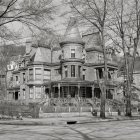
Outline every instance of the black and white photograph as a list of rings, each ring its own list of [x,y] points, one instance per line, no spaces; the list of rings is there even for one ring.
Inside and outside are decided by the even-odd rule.
[[[140,0],[0,0],[0,140],[140,140]]]

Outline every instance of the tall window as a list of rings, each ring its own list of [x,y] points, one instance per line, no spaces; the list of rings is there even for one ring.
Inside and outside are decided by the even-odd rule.
[[[16,81],[18,81],[18,76],[16,76]]]
[[[34,96],[33,90],[33,86],[32,85],[29,89],[29,97],[31,100]]]
[[[97,69],[98,71],[98,75],[101,80],[103,77],[103,73],[102,69]]]
[[[26,78],[25,77],[25,73],[23,73],[23,84],[25,82]]]
[[[33,80],[33,69],[29,69],[29,80]]]
[[[24,88],[23,91],[23,99],[26,99],[26,93]]]
[[[75,65],[71,65],[71,77],[75,77]]]
[[[49,80],[50,78],[50,73],[51,71],[47,69],[44,69],[44,80]]]
[[[35,68],[35,79],[37,80],[41,80],[42,77],[41,68]]]
[[[78,66],[78,75],[80,78],[81,72],[81,66]]]
[[[41,98],[41,87],[37,86],[39,87],[35,87],[36,98],[39,98],[37,99]]]
[[[16,84],[19,84],[19,78],[20,77],[16,76]]]
[[[68,71],[67,66],[64,66],[65,72],[65,77],[68,77]]]
[[[83,69],[83,74],[82,72],[83,78],[84,81],[85,79],[85,71],[87,70]]]
[[[71,49],[71,58],[75,58],[75,49]]]

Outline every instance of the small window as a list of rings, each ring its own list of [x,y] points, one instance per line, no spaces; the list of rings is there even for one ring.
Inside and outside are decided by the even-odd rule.
[[[68,77],[68,73],[67,66],[64,66],[65,73],[65,77]]]
[[[16,76],[16,81],[18,81],[18,76]]]
[[[83,69],[83,74],[82,72],[83,78],[84,81],[85,79],[85,75],[86,69]]]
[[[42,73],[40,72],[42,72],[41,69],[42,68],[35,68],[35,79],[37,80],[41,80],[42,76]]]
[[[29,69],[29,80],[33,80],[33,69]]]
[[[25,73],[23,73],[23,84],[25,82],[26,78],[25,77]]]
[[[101,80],[103,77],[103,73],[102,69],[97,69],[98,75]]]
[[[71,58],[75,58],[75,49],[71,49]]]
[[[48,69],[44,69],[44,80],[49,80],[51,75],[51,71]]]
[[[29,89],[29,98],[32,99],[34,98],[33,86],[32,85]]]
[[[26,99],[26,93],[24,88],[23,91],[23,99]]]
[[[36,98],[40,99],[41,97],[41,87],[37,86],[39,87],[35,87]]]
[[[61,70],[59,69],[55,69],[56,76],[57,74],[58,76],[61,72]]]
[[[71,77],[75,77],[75,65],[71,65]]]
[[[81,66],[78,66],[78,75],[80,78],[81,72]]]

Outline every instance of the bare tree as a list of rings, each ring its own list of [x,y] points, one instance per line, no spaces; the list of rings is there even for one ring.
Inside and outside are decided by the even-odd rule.
[[[112,36],[111,38],[114,44],[115,45],[122,49],[124,57],[125,66],[124,79],[124,83],[125,89],[124,87],[125,92],[126,106],[126,116],[131,116],[131,97],[133,86],[132,88],[133,77],[134,65],[137,52],[137,48],[139,40],[140,32],[140,17],[139,0],[120,0],[114,0],[111,2],[112,8],[112,14],[113,18],[109,21],[112,25],[111,27],[109,23],[108,26],[109,30],[113,31],[113,33],[109,35],[111,36],[115,34],[115,35],[114,39]],[[133,50],[133,52],[129,51],[132,50]],[[130,58],[131,55],[131,59]]]
[[[70,3],[69,3],[72,9],[72,12],[76,13],[78,18],[85,24],[86,21],[86,25],[88,24],[93,27],[97,29],[99,32],[101,36],[101,45],[103,50],[104,64],[104,76],[102,81],[101,81],[98,79],[99,86],[101,90],[101,101],[100,116],[101,118],[105,118],[105,108],[106,92],[108,80],[107,62],[106,48],[105,43],[105,25],[107,18],[109,6],[108,8],[108,1],[110,0],[71,0]]]
[[[32,31],[34,31],[34,28],[41,30],[48,29],[50,28],[46,25],[48,25],[49,21],[53,19],[53,13],[54,13],[56,8],[52,4],[52,0],[1,0],[0,3],[0,37],[5,39],[9,39],[11,37],[17,37],[14,33],[9,30],[8,25],[10,23],[22,23]]]

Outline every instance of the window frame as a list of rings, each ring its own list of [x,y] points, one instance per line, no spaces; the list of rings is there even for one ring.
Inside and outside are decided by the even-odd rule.
[[[78,75],[80,78],[81,74],[81,66],[78,66]]]
[[[35,86],[35,98],[37,99],[41,99],[41,96],[42,90],[41,86]],[[38,87],[39,90],[37,90]],[[38,93],[38,91],[39,91],[39,92]]]
[[[41,80],[42,78],[42,69],[40,68],[35,68],[35,80]],[[40,71],[38,74],[37,70],[41,70]]]
[[[66,66],[64,66],[65,72],[65,78],[69,77],[68,76],[68,67]]]
[[[71,77],[75,77],[76,76],[75,71],[75,65],[71,65]]]
[[[29,88],[29,99],[33,99],[34,97],[34,88],[35,87],[31,86]],[[32,92],[31,93],[31,91],[32,91]]]
[[[84,81],[86,77],[86,75],[85,77],[86,69],[83,69],[82,75],[83,79]]]
[[[34,80],[34,76],[33,72],[34,72],[33,68],[30,68],[29,71],[29,80]]]
[[[51,78],[51,70],[49,69],[44,68],[43,73],[43,80],[50,80]],[[45,72],[46,70],[46,74]],[[47,72],[48,72],[48,73],[47,74]],[[46,78],[47,77],[49,78]]]
[[[27,90],[23,89],[23,98],[25,101],[26,97],[26,91]]]
[[[24,84],[26,80],[26,76],[24,72],[23,74],[23,82]]]
[[[71,49],[71,58],[75,58],[75,49]]]

